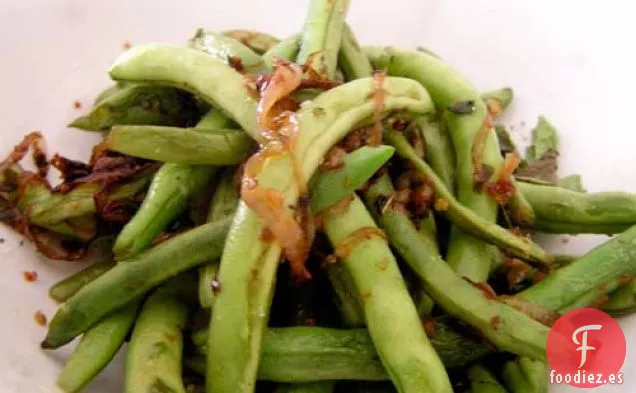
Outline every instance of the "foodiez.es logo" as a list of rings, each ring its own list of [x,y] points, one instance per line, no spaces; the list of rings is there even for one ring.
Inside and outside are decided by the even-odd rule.
[[[623,375],[619,372],[625,359],[626,353],[626,343],[624,334],[618,323],[606,313],[595,309],[585,308],[571,311],[560,317],[552,327],[548,335],[546,347],[548,361],[551,368],[549,379],[550,383],[559,384],[565,383],[575,387],[586,388],[595,387],[607,384],[623,384]]]
[[[591,346],[588,346],[587,336],[589,330],[598,330],[602,329],[602,325],[586,325],[579,328],[575,330],[572,336],[572,341],[578,344],[582,345],[576,349],[581,352],[581,362],[578,368],[582,368],[587,360],[587,351],[597,349]],[[581,344],[577,339],[577,334],[582,332],[583,339]]]

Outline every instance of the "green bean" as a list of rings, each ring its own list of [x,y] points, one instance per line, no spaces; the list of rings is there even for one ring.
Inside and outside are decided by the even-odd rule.
[[[360,308],[359,296],[355,294],[353,282],[346,269],[337,265],[329,268],[328,275],[337,296],[337,304],[346,327],[364,326],[363,314]],[[348,81],[371,76],[373,71],[372,67],[368,59],[361,49],[350,27],[345,24],[343,31],[343,36],[339,56],[339,63],[345,72]],[[434,305],[429,296],[421,291],[416,298],[416,306],[420,316],[429,313]],[[434,219],[431,214],[421,225],[422,233],[436,245],[436,235]]]
[[[146,198],[136,215],[123,229],[115,245],[115,252],[118,260],[133,256],[150,245],[153,238],[163,230],[166,225],[186,209],[188,199],[208,184],[217,169],[212,167],[181,165],[172,163],[163,165],[153,180]],[[128,58],[120,59],[111,71],[116,75],[121,74],[139,78],[149,78],[160,81],[166,77],[176,84],[183,83],[204,88],[199,94],[211,102],[226,102],[242,98],[235,93],[229,93],[221,87],[212,88],[204,84],[195,85],[200,82],[214,83],[214,78],[210,78],[207,72],[208,67],[216,77],[223,78],[224,83],[217,83],[217,85],[231,85],[234,80],[234,88],[243,89],[243,86],[235,86],[243,78],[224,65],[222,61],[210,56],[201,57],[201,52],[194,50],[184,52],[175,47],[149,46]],[[201,132],[218,127],[227,127],[229,120],[213,111],[201,119],[195,128]],[[154,72],[149,71],[153,61],[157,61],[162,59],[171,59],[177,69],[176,73]],[[183,62],[175,62],[171,56],[184,56],[193,62],[200,61],[200,67],[193,67],[191,63],[187,69],[179,69]],[[246,102],[232,108],[220,107],[229,113],[236,115],[253,107]],[[188,80],[198,73],[206,73],[204,80]],[[241,119],[245,122],[254,112]],[[207,43],[208,47],[212,48],[212,43]]]
[[[268,68],[271,69],[273,66],[275,59],[280,59],[289,61],[293,61],[297,56],[300,49],[301,35],[294,35],[282,41],[276,45],[272,47],[266,52],[262,55],[262,59]]]
[[[120,90],[124,87],[124,83],[118,83],[116,84],[111,86],[107,88],[100,92],[96,98],[94,100],[94,105],[96,105],[108,97],[109,97]]]
[[[335,204],[348,196],[367,182],[375,172],[383,166],[391,157],[395,149],[388,146],[382,146],[374,147],[364,146],[343,157],[343,163],[342,168],[322,170],[315,175],[315,181],[311,183],[312,196],[311,207],[313,212],[317,213]]]
[[[124,342],[135,320],[139,306],[139,302],[134,302],[107,316],[99,323],[85,333],[64,366],[57,379],[57,386],[66,393],[78,392],[96,376],[113,358]]]
[[[328,267],[327,272],[328,277],[335,295],[335,302],[344,326],[349,328],[356,327],[361,327],[365,325],[364,314],[362,307],[362,302],[354,284],[353,279],[347,269],[340,264],[334,264]],[[353,33],[349,26],[345,23],[342,34],[342,41],[340,49],[338,62],[340,67],[344,70],[347,80],[352,80],[371,77],[373,71],[370,62],[361,50]],[[351,189],[344,195],[349,196],[355,190]],[[314,195],[311,203],[317,203],[317,199]],[[377,168],[373,170],[375,174]]]
[[[322,380],[349,379],[354,380],[385,380],[389,378],[378,358],[378,354],[366,329],[337,329],[318,327],[288,327],[284,328],[269,328],[264,336],[262,357],[258,373],[258,379],[282,382],[306,382]],[[430,340],[446,367],[454,367],[463,366],[470,362],[482,357],[489,351],[478,339],[464,337],[451,328],[450,318],[444,316],[433,319]],[[206,344],[208,335],[207,328],[194,333],[192,339],[198,354],[204,355],[208,352]],[[201,374],[206,369],[202,367]]]
[[[206,132],[206,130],[212,130],[230,128],[234,128],[234,122],[227,118],[221,111],[213,109],[209,111],[200,119],[196,125],[196,128],[201,130],[202,132]]]
[[[519,189],[518,181],[514,178],[512,179],[513,191],[511,198],[504,207],[508,220],[525,227],[530,226],[535,222],[536,216],[532,206]],[[520,154],[510,135],[503,125],[497,123],[495,130],[500,147],[501,152],[504,157],[509,153]],[[506,92],[503,88],[501,92],[496,91],[489,94],[495,95],[502,94],[499,100],[506,101]],[[493,104],[491,99],[491,106],[499,105],[496,109],[504,110],[507,105],[503,106],[497,104]]]
[[[421,279],[427,292],[440,307],[448,314],[464,321],[475,328],[500,349],[540,359],[545,359],[545,346],[548,328],[510,307],[483,294],[483,292],[460,277],[438,255],[429,250],[407,215],[401,210],[390,205],[384,206],[393,193],[392,183],[386,179],[378,181],[365,193],[367,204],[376,214],[392,245]]]
[[[447,205],[447,209],[442,211],[456,227],[485,241],[500,247],[510,254],[529,259],[540,264],[549,265],[552,261],[552,257],[532,241],[528,239],[519,237],[505,229],[477,214],[461,204],[446,188],[441,180],[429,166],[419,158],[404,136],[398,132],[389,130],[385,134],[385,140],[396,148],[397,154],[410,161],[430,182],[435,190],[438,198],[442,199]]]
[[[504,207],[508,215],[509,219],[518,224],[526,227],[532,225],[536,222],[536,214],[532,206],[519,187],[519,183],[514,178],[511,180],[513,187],[513,192],[511,197],[507,204]]]
[[[210,222],[233,216],[237,208],[240,198],[239,192],[236,185],[234,183],[236,168],[226,168],[221,171],[219,182],[216,187],[210,206],[207,220]]]
[[[197,116],[197,110],[191,98],[176,89],[169,87],[155,86],[144,84],[127,84],[122,87],[116,87],[98,102],[88,115],[82,116],[70,123],[69,127],[90,131],[104,131],[116,124],[126,124],[186,126]]]
[[[124,80],[174,86],[194,93],[213,106],[221,110],[243,128],[255,140],[261,140],[256,118],[256,101],[249,93],[245,87],[242,75],[226,65],[223,61],[195,49],[159,44],[148,44],[134,47],[121,55],[110,70],[110,76],[115,80]]]
[[[519,182],[517,186],[530,203],[536,215],[536,219],[529,228],[552,233],[598,233],[611,234],[620,233],[636,223],[636,195],[627,193],[619,192],[580,193],[558,187],[548,186]]]
[[[581,257],[580,255],[564,254],[553,254],[553,257],[557,266],[562,267],[568,265],[573,262],[577,261]]]
[[[548,393],[548,367],[546,363],[541,361],[536,360],[525,357],[518,357],[516,361],[522,373],[532,389],[532,393]]]
[[[185,393],[185,388],[181,375],[182,367],[181,362],[183,346],[183,335],[182,331],[185,327],[190,310],[184,298],[189,296],[181,294],[191,289],[194,280],[179,276],[158,289],[147,299],[142,308],[134,328],[127,351],[124,393],[151,392]]]
[[[218,271],[218,261],[211,263],[209,263],[199,268],[199,281],[198,286],[199,302],[202,308],[209,308],[213,305],[215,296],[214,293],[213,283],[215,282]]]
[[[279,384],[273,393],[317,393],[332,392],[335,384],[333,381],[322,381],[320,382],[313,382],[294,384]]]
[[[519,297],[548,310],[557,310],[575,301],[583,295],[612,280],[627,277],[633,277],[636,273],[636,225],[623,233],[600,245],[574,262],[552,272],[543,280],[518,294]]]
[[[282,382],[292,382],[297,383],[341,379],[370,380],[384,380],[388,379],[367,331],[363,329],[344,330],[316,327],[299,327],[275,328],[267,329],[263,339],[263,352],[258,372],[258,379]],[[205,343],[207,339],[207,330],[201,330],[192,337],[198,352],[204,354],[208,352]]]
[[[239,41],[261,56],[262,55],[280,42],[279,39],[267,33],[251,30],[235,29],[222,32],[224,36],[230,37]]]
[[[427,89],[438,108],[451,108],[454,104],[469,103],[472,109],[471,113],[456,113],[447,109],[445,116],[456,153],[456,189],[458,202],[488,222],[495,223],[497,218],[497,202],[481,189],[475,189],[475,174],[480,174],[484,167],[491,168],[496,177],[503,163],[495,133],[489,132],[484,139],[482,152],[473,152],[474,145],[487,123],[487,109],[477,90],[465,79],[437,58],[426,53],[401,51],[390,48],[381,49],[371,48],[366,52],[377,69],[387,69],[389,75],[406,76],[418,81]],[[452,231],[446,260],[459,274],[468,278],[475,282],[482,282],[487,279],[490,269],[490,259],[494,251],[492,247],[483,243],[454,227]],[[482,167],[474,167],[478,159]]]
[[[57,283],[50,288],[49,292],[49,296],[57,302],[64,302],[73,295],[81,288],[115,266],[115,262],[109,259],[93,264]]]
[[[377,353],[366,329],[336,329],[316,327],[296,327],[292,328],[273,328],[279,340],[271,339],[269,331],[265,335],[263,350],[263,356],[267,357],[271,354],[278,354],[284,359],[291,355],[282,350],[278,349],[279,343],[284,342],[289,343],[289,349],[298,346],[297,350],[292,350],[291,354],[298,350],[299,357],[304,347],[320,349],[325,356],[324,365],[331,364],[329,356],[343,354],[342,348],[350,348],[351,343],[358,343],[361,347],[354,347],[355,351],[351,352],[352,359],[341,361],[350,364],[360,364],[359,370],[371,370],[378,367],[364,363],[370,360],[361,360],[367,357],[375,364],[379,364]],[[459,333],[453,328],[454,320],[445,315],[428,320],[431,328],[428,334],[432,344],[447,368],[459,367],[481,358],[492,350],[486,347],[480,339],[473,336],[468,337]],[[300,365],[305,364],[309,370],[312,364],[316,364],[316,369],[327,370],[319,363],[311,363],[315,360],[309,352],[306,362],[297,361],[293,357],[283,363],[281,370],[292,370],[296,362]],[[324,379],[338,379],[347,378],[346,375],[360,375],[354,379],[389,379],[385,372],[383,377],[362,376],[357,372],[340,370],[337,376],[330,376],[325,372]],[[200,354],[207,353],[205,342],[207,335],[207,330],[200,330],[193,335],[193,340]],[[278,375],[275,371],[262,371],[264,366],[277,363],[273,361],[264,361],[259,372],[264,375]],[[334,369],[338,370],[339,362],[335,362]],[[342,343],[333,339],[340,336]],[[293,382],[297,380],[283,378],[284,380]],[[311,377],[305,377],[304,381],[309,381]]]
[[[442,123],[429,121],[423,117],[417,119],[417,123],[420,129],[425,145],[425,159],[438,176],[442,181],[448,190],[454,194],[455,170],[455,153],[447,131]]]
[[[504,87],[499,89],[482,93],[481,96],[482,100],[484,100],[489,111],[494,118],[499,117],[511,103],[514,97],[514,93],[512,89],[508,87]]]
[[[322,91],[317,89],[303,89],[301,90],[297,90],[291,94],[292,97],[300,103],[301,103],[315,99]]]
[[[207,32],[202,29],[198,29],[195,35],[190,41],[190,47],[203,51],[216,57],[228,64],[235,66],[239,71],[249,73],[256,73],[266,71],[266,67],[261,57],[251,49],[239,41],[235,39],[216,32]],[[240,63],[236,64],[236,58],[240,59]]]
[[[324,225],[325,231],[335,249],[345,246],[347,250],[343,258],[343,263],[353,279],[363,301],[366,323],[375,346],[394,384],[400,392],[452,392],[451,386],[441,361],[428,340],[423,330],[416,310],[405,286],[396,261],[384,239],[366,237],[365,243],[349,245],[349,239],[357,233],[361,236],[359,231],[371,228],[377,228],[361,201],[355,196],[348,208],[348,214],[327,214]],[[395,337],[394,325],[401,326],[400,337]]]
[[[225,392],[238,393],[251,390],[254,386],[263,332],[266,325],[276,269],[279,263],[281,248],[277,242],[272,243],[262,240],[261,234],[264,227],[256,213],[241,201],[224,251],[219,272],[219,279],[222,289],[215,302],[215,311],[212,316],[210,340],[210,359],[208,363],[207,382],[208,390],[221,393]],[[298,167],[304,179],[311,178],[327,151],[351,129],[361,122],[373,116],[375,107],[373,102],[374,82],[370,78],[354,81],[330,90],[303,105],[296,115],[299,127],[303,132],[299,133],[292,155],[299,159]],[[433,109],[425,91],[417,83],[401,78],[385,78],[382,88],[387,92],[382,116],[399,109],[419,114],[427,113]],[[282,192],[284,206],[295,206],[298,196],[291,158],[287,155],[277,159],[268,161],[257,178],[258,185]],[[235,339],[237,330],[245,333],[240,340]]]
[[[362,51],[352,31],[349,26],[345,24],[343,31],[343,37],[339,57],[339,63],[344,70],[349,80],[371,76],[373,70],[369,60]],[[437,232],[434,217],[430,214],[427,218],[423,219],[420,225],[422,235],[432,246],[437,247]],[[337,290],[341,311],[346,314],[344,315],[345,322],[357,322],[356,317],[357,309],[352,305],[346,305],[356,299],[347,298],[343,293],[346,293],[344,289]],[[434,306],[433,300],[426,294],[421,289],[414,297],[416,304],[418,315],[421,316],[428,315]],[[343,272],[339,272],[332,268],[329,275],[333,287],[342,287],[342,282],[352,281],[346,277],[337,277],[337,273],[345,275],[344,268]]]
[[[305,64],[309,65],[318,73],[326,75],[328,79],[334,79],[338,60],[338,54],[342,40],[342,33],[345,19],[350,2],[350,0],[311,0],[308,13],[305,22],[300,49],[296,61],[300,64]]]
[[[507,361],[503,367],[502,374],[502,378],[508,390],[512,393],[534,393],[533,389],[523,374],[519,366],[513,361]]]
[[[481,364],[477,363],[472,365],[468,369],[468,377],[470,381],[471,393],[507,393],[507,391],[488,370]]]
[[[426,243],[426,248],[439,255],[440,251],[438,241],[437,225],[436,224],[434,214],[428,214],[428,216],[422,219],[419,223],[419,233],[422,241]],[[416,283],[417,287],[413,296],[416,307],[420,318],[425,318],[430,315],[435,305],[435,304],[431,297],[425,291],[420,279],[418,278]]]
[[[235,168],[225,168],[221,173],[220,178],[213,195],[207,219],[208,222],[214,222],[234,215],[240,198],[238,191],[234,184],[234,180]],[[214,302],[215,295],[213,286],[215,282],[218,271],[219,264],[218,260],[207,264],[199,269],[199,302],[203,308],[210,308]]]
[[[371,64],[366,56],[362,51],[349,25],[345,24],[342,33],[342,41],[338,59],[338,63],[342,69],[348,81],[371,76],[373,71]]]
[[[153,179],[143,203],[132,219],[124,227],[117,238],[114,246],[115,258],[119,261],[133,257],[148,248],[156,236],[177,216],[186,209],[188,200],[197,192],[208,185],[212,177],[216,172],[216,168],[204,166],[192,166],[177,164],[165,164],[159,170]]]
[[[594,288],[583,294],[578,298],[572,302],[562,307],[560,307],[558,311],[563,314],[575,309],[587,307],[605,299],[607,299],[607,294],[616,290],[626,283],[624,278],[615,278]]]
[[[365,326],[364,313],[362,306],[362,301],[356,290],[352,278],[346,268],[340,264],[333,264],[327,267],[327,273],[330,283],[335,295],[334,301],[339,312],[343,325],[348,328],[355,328]]]
[[[157,126],[114,126],[105,141],[107,148],[132,156],[164,162],[194,165],[233,165],[242,162],[253,148],[253,142],[251,138],[241,131],[228,129],[220,130],[202,130],[199,126],[193,129]]]
[[[628,314],[636,310],[636,281],[632,279],[629,283],[615,291],[609,295],[609,300],[602,308],[602,310],[613,316],[618,316]]]
[[[365,382],[360,382],[340,383],[337,385],[339,389],[335,390],[338,392],[357,393],[396,393],[397,391],[393,384],[389,382]]]
[[[159,284],[171,277],[220,256],[229,226],[231,220],[228,219],[214,223],[206,224],[174,237],[129,260],[123,261],[81,289],[60,306],[49,326],[47,337],[41,344],[44,349],[56,348],[65,344],[91,327],[106,315],[122,307],[138,298]]]

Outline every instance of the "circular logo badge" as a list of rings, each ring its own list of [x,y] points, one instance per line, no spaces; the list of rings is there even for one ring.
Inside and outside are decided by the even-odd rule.
[[[588,388],[600,386],[606,383],[622,383],[622,375],[618,375],[626,356],[626,342],[624,334],[620,326],[611,316],[597,309],[584,308],[571,311],[560,317],[552,327],[547,337],[547,357],[551,370],[550,383],[566,383],[572,386],[582,388]]]

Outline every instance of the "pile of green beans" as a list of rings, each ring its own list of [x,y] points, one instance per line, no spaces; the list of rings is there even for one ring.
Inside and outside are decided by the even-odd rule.
[[[581,307],[599,307],[616,317],[636,309],[636,195],[622,192],[585,192],[578,177],[553,182],[525,177],[507,167],[513,154],[521,155],[497,121],[514,99],[511,87],[482,92],[431,51],[361,46],[346,18],[350,0],[311,0],[303,30],[282,39],[255,30],[212,31],[200,28],[185,45],[150,44],[133,47],[117,59],[108,74],[117,83],[100,94],[90,111],[69,124],[78,129],[105,132],[100,148],[158,165],[112,187],[109,202],[145,193],[142,204],[122,228],[101,228],[95,201],[100,186],[89,182],[64,194],[34,183],[23,189],[15,206],[31,225],[84,241],[106,232],[113,241],[94,264],[54,285],[48,294],[60,304],[40,347],[54,350],[82,336],[56,381],[65,393],[81,391],[111,361],[127,339],[124,393],[172,392],[249,393],[267,388],[278,393],[386,392],[411,393],[452,393],[455,375],[464,378],[471,393],[547,392],[546,338],[550,327],[539,314],[559,315]],[[565,263],[536,242],[532,233],[563,234],[597,233],[615,236],[589,252]],[[543,159],[556,148],[556,130],[542,117],[540,127],[550,127],[540,146],[534,140],[522,165]],[[525,263],[535,282],[502,288],[498,280],[509,272],[509,260]],[[311,318],[289,311],[289,304],[321,317]],[[261,191],[258,207],[248,192]],[[12,165],[12,177],[20,177],[21,169]],[[90,228],[79,232],[80,222]]]

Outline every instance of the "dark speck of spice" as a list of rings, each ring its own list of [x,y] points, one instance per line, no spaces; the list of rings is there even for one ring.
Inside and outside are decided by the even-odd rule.
[[[422,325],[428,337],[434,337],[436,332],[435,326],[435,322],[431,319],[428,318],[421,321]]]
[[[321,107],[315,107],[312,111],[313,115],[316,117],[320,117],[325,115],[325,109]]]
[[[235,69],[236,71],[241,72],[244,70],[244,66],[240,57],[234,56],[228,56],[228,61],[231,67]]]
[[[19,245],[22,246],[24,245],[24,240],[20,240],[20,241]]]
[[[73,102],[73,107],[78,110],[82,108],[82,106],[81,102],[76,100],[76,101]]]
[[[389,200],[390,199],[384,196],[380,196],[376,201],[375,203],[375,207],[378,213],[382,213],[386,204],[387,204]]]
[[[140,104],[143,110],[150,110],[153,106],[153,104],[151,100],[149,99],[143,99]]]
[[[25,271],[24,273],[23,271],[23,276],[26,282],[34,282],[37,280],[38,276],[38,275],[36,271]]]
[[[130,42],[131,41],[125,41],[122,45],[122,47],[126,50],[130,49],[132,46]]]
[[[171,342],[173,342],[177,340],[179,338],[174,334],[165,334],[166,339]]]
[[[476,109],[475,103],[472,99],[467,101],[461,101],[454,104],[453,104],[447,108],[450,112],[457,114],[470,114],[474,113]]]
[[[393,129],[397,130],[398,131],[403,131],[407,129],[407,128],[410,123],[406,120],[402,119],[394,119],[394,121],[392,125]]]
[[[47,325],[47,318],[42,311],[38,310],[34,315],[34,319],[37,324],[43,327]]]
[[[221,292],[221,282],[215,279],[211,281],[211,287],[214,295],[216,296],[217,295]]]
[[[490,321],[490,323],[494,330],[497,330],[499,327],[502,321],[502,318],[499,316],[493,316]]]
[[[5,240],[4,238],[0,238],[0,244],[2,244],[6,241]]]

